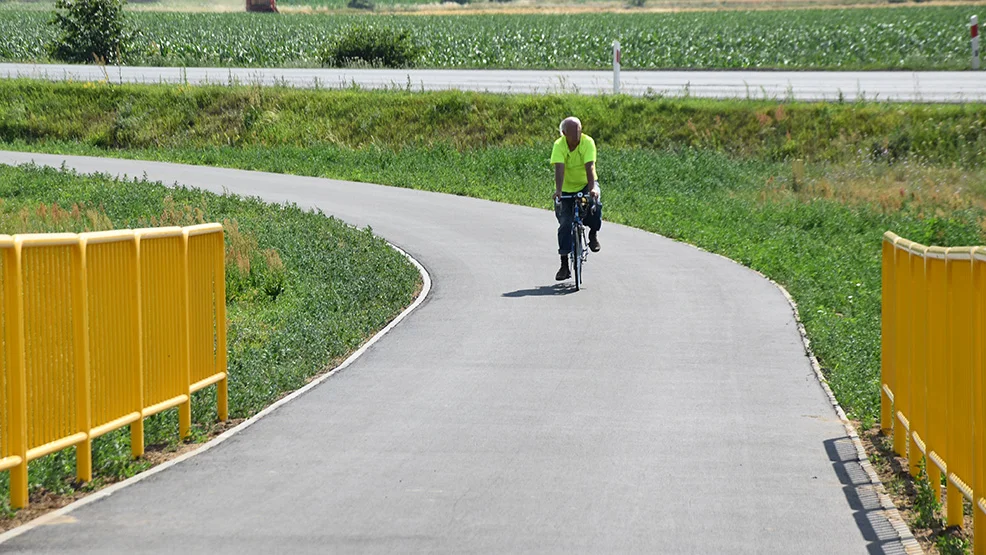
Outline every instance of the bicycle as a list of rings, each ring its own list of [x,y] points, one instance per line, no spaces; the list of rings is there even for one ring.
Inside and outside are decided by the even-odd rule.
[[[576,199],[573,204],[572,245],[572,250],[570,253],[570,257],[575,285],[576,290],[580,290],[582,283],[582,268],[584,263],[587,259],[589,250],[587,246],[587,240],[585,227],[583,223],[583,216],[591,207],[588,196],[581,192],[573,194],[561,195],[559,199]]]

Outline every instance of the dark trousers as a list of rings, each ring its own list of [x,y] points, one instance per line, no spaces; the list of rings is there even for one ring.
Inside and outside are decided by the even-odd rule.
[[[556,217],[559,223],[558,237],[559,255],[567,255],[573,250],[573,244],[572,227],[575,198],[562,199],[555,207]],[[602,204],[598,200],[593,204],[590,196],[590,206],[583,218],[583,224],[592,231],[598,231],[601,227]],[[581,192],[588,196],[590,190],[588,186]]]

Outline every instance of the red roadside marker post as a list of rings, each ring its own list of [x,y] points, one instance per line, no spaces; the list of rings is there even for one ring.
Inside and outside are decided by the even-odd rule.
[[[977,70],[980,68],[979,40],[978,25],[978,19],[976,15],[971,16],[971,25],[970,29],[971,33],[972,59],[972,69]]]

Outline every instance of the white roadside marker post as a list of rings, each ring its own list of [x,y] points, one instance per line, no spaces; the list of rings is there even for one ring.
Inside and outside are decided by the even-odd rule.
[[[972,56],[972,69],[977,70],[980,68],[979,39],[978,32],[978,19],[976,15],[971,16],[971,34]]]
[[[621,57],[621,48],[618,40],[614,40],[613,45],[613,56],[614,78],[614,94],[620,94],[620,79]]]

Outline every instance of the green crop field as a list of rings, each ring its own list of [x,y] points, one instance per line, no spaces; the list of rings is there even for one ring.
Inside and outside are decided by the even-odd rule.
[[[493,12],[526,13],[548,10],[553,12],[600,11],[610,11],[630,9],[667,10],[696,9],[727,10],[750,9],[779,9],[812,7],[861,6],[887,7],[889,2],[897,7],[908,6],[907,2],[919,3],[928,0],[641,0],[535,0],[399,0],[372,0],[376,10],[385,12],[402,11],[416,12],[422,9],[439,10],[452,14],[474,11]],[[244,11],[244,0],[128,0],[127,9],[135,11],[239,12]],[[283,12],[347,12],[350,0],[277,0],[278,9]],[[54,4],[54,0],[0,0],[0,9],[51,10]],[[981,4],[983,0],[950,0],[949,4]]]
[[[377,16],[309,14],[283,14],[136,12],[130,15],[142,34],[132,64],[203,66],[319,66],[319,54],[341,29],[359,22],[409,29],[424,51],[419,66],[435,68],[525,68],[598,69],[610,67],[612,39],[619,39],[623,45],[625,69],[689,68],[694,69],[754,68],[803,69],[965,69],[969,64],[968,7],[923,7],[907,9],[833,10],[554,15]],[[0,61],[49,61],[44,47],[54,34],[45,11],[0,9]]]

